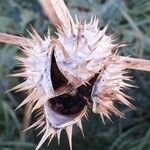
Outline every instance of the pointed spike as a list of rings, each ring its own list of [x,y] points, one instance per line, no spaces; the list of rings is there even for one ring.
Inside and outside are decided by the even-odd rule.
[[[67,59],[71,57],[70,56],[69,54],[63,45],[59,40],[54,40],[55,43],[59,46],[63,53],[65,58]]]
[[[47,127],[43,127],[43,129],[36,135],[38,136],[44,132],[45,132],[46,128]]]
[[[54,31],[54,32],[59,38],[60,34],[59,33]]]
[[[75,21],[77,25],[79,22],[77,15],[75,15]]]
[[[61,22],[63,21],[60,21],[60,25],[58,25],[58,27],[62,32],[64,37],[67,37],[67,34],[65,29],[66,29],[65,25]]]
[[[97,20],[96,14],[93,18],[93,24],[95,27],[96,18]]]
[[[28,30],[27,31],[28,33],[31,37],[35,45],[38,41],[39,44],[41,44],[38,40],[37,42],[37,38]]]
[[[140,88],[138,86],[129,84],[124,82],[122,85],[126,87]]]
[[[112,111],[115,115],[121,117],[119,118],[124,118],[124,114],[115,107],[113,105],[110,109],[110,111]]]
[[[103,29],[99,31],[97,36],[98,38],[99,41],[105,34],[108,28],[109,24],[107,24]]]
[[[77,123],[77,124],[81,131],[83,137],[85,137],[82,125],[82,121],[80,119]]]
[[[34,123],[27,128],[22,131],[25,132],[35,127],[36,126],[37,126],[41,123],[42,119],[40,119]]]
[[[86,111],[85,115],[84,115],[87,120],[88,120],[88,113]]]
[[[34,26],[30,26],[31,28],[31,32],[32,30],[33,35],[38,43],[41,44],[43,40],[42,39],[37,32],[33,27]]]
[[[35,117],[41,116],[43,113],[43,111],[44,110],[40,109],[36,111]]]
[[[85,32],[86,26],[86,22],[85,20],[82,27],[82,31]]]
[[[130,96],[127,96],[129,95],[122,93],[124,92],[118,91],[117,90],[118,94],[119,94],[126,98],[133,100],[134,99]]]
[[[104,125],[106,124],[104,118],[104,114],[100,113],[101,118]]]
[[[36,103],[32,109],[32,113],[36,110],[40,108],[44,103],[45,102],[41,102],[43,101],[39,99]]]
[[[57,27],[58,35],[64,36],[62,30],[58,28]]]
[[[104,28],[102,30],[105,34],[108,29],[110,24],[110,23],[109,21]]]
[[[95,16],[94,25],[94,26],[98,28],[98,26],[99,20],[97,16]]]
[[[46,103],[49,98],[50,97],[45,96],[44,98],[42,95],[42,100],[40,97],[32,109],[32,113],[33,112],[38,109],[45,103]]]
[[[88,42],[88,41],[89,40],[85,39],[84,45],[87,46]]]
[[[133,109],[135,109],[135,106],[131,104],[128,100],[121,95],[116,95],[118,96],[118,100],[122,103],[129,107]]]
[[[21,73],[16,73],[8,75],[10,77],[27,77],[28,75],[28,74],[24,72],[19,72]]]
[[[77,36],[76,45],[76,52],[78,52],[79,48],[79,43],[81,39],[81,22],[79,22],[79,25],[77,34],[76,38]]]
[[[49,39],[51,35],[50,31],[50,27],[48,25],[47,35]]]
[[[86,81],[86,84],[90,86],[92,86],[92,84],[88,81]]]
[[[72,21],[70,19],[70,24],[71,34],[74,35],[75,35],[74,26]]]
[[[42,115],[43,114],[42,110],[40,110],[42,111],[37,113],[36,111],[35,117],[38,117]]]
[[[53,135],[52,133],[49,139],[48,146],[50,144],[54,137],[56,133],[54,131]]]
[[[14,110],[16,111],[21,107],[27,103],[31,100],[33,99],[29,99],[27,98]]]
[[[58,129],[57,134],[58,145],[60,145],[60,142],[61,130],[59,130]]]
[[[35,128],[36,130],[42,127],[43,125],[44,127],[45,122],[44,121],[39,124],[41,125],[39,125]]]
[[[92,51],[94,51],[97,47],[101,40],[103,36],[101,36],[97,41],[96,40],[92,46]]]
[[[53,130],[49,129],[47,129],[39,143],[35,150],[39,150],[39,149],[50,135],[53,133]]]
[[[17,92],[29,90],[34,89],[36,87],[37,83],[32,84],[31,82],[30,85],[29,85],[22,87],[15,92]]]
[[[110,120],[113,124],[113,122],[110,117],[111,113],[108,112],[106,115],[107,119],[109,119],[109,122]]]
[[[24,47],[26,48],[19,48],[23,53],[24,54],[29,57],[30,56],[35,56],[35,53],[34,55],[30,48]]]
[[[14,90],[17,90],[27,85],[27,81],[26,81],[22,83],[6,91],[5,93],[7,93]]]
[[[15,111],[19,109],[21,107],[27,103],[32,101],[33,100],[37,99],[39,96],[39,94],[36,90],[34,91],[30,94],[29,95],[19,106],[15,109]]]
[[[67,126],[66,130],[69,142],[70,148],[70,150],[72,150],[72,134],[73,126],[72,125],[68,127]]]
[[[90,24],[92,25],[93,19],[93,15],[90,20]]]
[[[47,38],[46,35],[44,35],[44,42]]]
[[[26,63],[28,61],[27,58],[20,57],[16,56],[15,59],[21,62]]]

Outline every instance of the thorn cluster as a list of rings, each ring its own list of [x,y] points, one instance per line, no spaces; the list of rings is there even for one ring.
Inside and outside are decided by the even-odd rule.
[[[126,99],[131,97],[129,97],[123,93],[124,89],[131,86],[124,80],[130,80],[130,77],[126,75],[126,70],[128,66],[119,63],[117,53],[118,48],[124,46],[120,44],[114,44],[114,39],[113,35],[107,35],[106,32],[108,28],[108,25],[101,30],[98,26],[99,21],[96,17],[92,17],[89,23],[82,23],[76,18],[76,22],[70,21],[70,28],[65,27],[62,23],[57,29],[58,31],[58,38],[51,37],[49,32],[47,37],[43,40],[33,28],[31,33],[29,32],[32,38],[32,44],[26,46],[23,44],[21,49],[26,57],[16,57],[22,67],[21,73],[14,74],[11,76],[24,77],[26,80],[12,89],[12,90],[23,91],[27,91],[28,95],[26,99],[20,104],[18,108],[29,102],[32,106],[32,112],[36,111],[39,117],[35,123],[28,128],[29,129],[36,126],[38,128],[43,127],[39,134],[44,133],[43,136],[36,149],[38,150],[47,139],[51,142],[53,138],[57,135],[58,141],[59,142],[61,131],[66,130],[68,137],[71,150],[72,148],[72,135],[73,125],[77,124],[83,133],[81,119],[87,115],[88,106],[85,105],[79,113],[67,116],[67,115],[60,114],[53,110],[52,106],[50,105],[51,99],[73,91],[82,85],[90,85],[89,81],[98,73],[98,77],[95,82],[92,88],[91,98],[93,103],[92,109],[94,113],[99,113],[104,123],[104,117],[110,118],[111,113],[113,113],[121,118],[124,117],[123,113],[118,110],[114,105],[118,102],[134,109],[134,106]],[[51,73],[53,70],[51,69],[52,63],[52,57],[53,53],[55,58],[58,68],[67,80],[67,84],[62,86],[56,90],[55,90],[53,86]]]

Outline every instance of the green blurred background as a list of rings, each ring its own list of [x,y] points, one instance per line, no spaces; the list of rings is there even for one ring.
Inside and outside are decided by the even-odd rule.
[[[139,71],[130,71],[136,81],[136,85],[140,87],[137,89],[133,89],[127,92],[134,98],[133,104],[138,108],[136,110],[132,110],[125,107],[120,108],[126,115],[126,119],[120,119],[112,116],[113,123],[106,120],[106,125],[103,124],[99,116],[94,114],[89,114],[89,120],[84,120],[83,122],[85,138],[83,138],[78,128],[74,127],[73,140],[73,149],[78,150],[150,150],[150,73]],[[141,57],[146,59],[150,59],[150,0],[65,0],[73,17],[76,13],[81,20],[89,20],[92,15],[97,15],[100,19],[100,24],[102,28],[105,25],[110,21],[110,26],[109,33],[115,33],[119,43],[121,40],[129,45],[126,47],[119,50],[122,55],[129,55],[135,57]],[[32,129],[25,133],[22,132],[23,127],[27,124],[24,116],[25,108],[22,108],[16,111],[13,110],[19,105],[26,95],[23,93],[15,93],[13,92],[3,93],[23,80],[21,79],[6,77],[12,72],[17,69],[15,59],[12,58],[17,55],[21,55],[17,46],[15,46],[0,44],[0,150],[34,150],[41,137],[36,135],[38,131]],[[51,31],[53,34],[54,29],[43,14],[43,12],[37,0],[0,0],[0,32],[11,33],[11,34],[29,36],[26,29],[30,29],[30,24],[34,26],[41,35],[46,34],[48,25],[51,27]],[[61,138],[61,142],[59,148],[57,145],[57,139],[53,140],[48,148],[46,144],[42,146],[41,150],[69,150],[66,133],[64,132]],[[35,120],[34,116],[31,117],[31,123]]]

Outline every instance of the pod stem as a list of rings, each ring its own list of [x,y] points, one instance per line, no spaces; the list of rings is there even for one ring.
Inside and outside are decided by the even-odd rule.
[[[57,28],[59,26],[69,26],[70,28],[70,20],[73,21],[73,20],[65,3],[64,4],[64,0],[39,0],[40,3],[46,16],[47,16],[50,22]]]
[[[132,58],[123,56],[119,56],[119,63],[123,64],[127,66],[127,68],[131,69],[140,70],[146,71],[150,71],[150,60],[148,60],[137,58]]]
[[[21,46],[28,46],[32,44],[32,40],[28,39],[24,37],[16,36],[9,34],[4,33],[0,33],[0,43],[4,43],[9,44]]]

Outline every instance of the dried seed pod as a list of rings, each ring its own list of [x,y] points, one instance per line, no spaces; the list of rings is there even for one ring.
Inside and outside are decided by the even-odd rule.
[[[78,124],[82,131],[82,125],[81,120],[87,113],[87,109],[93,102],[93,111],[100,114],[104,122],[104,116],[110,119],[109,114],[112,112],[121,117],[124,115],[113,106],[114,102],[118,101],[130,107],[134,107],[123,97],[125,95],[119,90],[129,85],[122,81],[129,78],[123,75],[124,71],[127,67],[118,63],[117,62],[117,55],[113,49],[117,50],[121,45],[113,44],[112,36],[106,35],[107,26],[101,30],[98,27],[98,19],[95,17],[91,19],[90,23],[82,23],[78,21],[75,23],[70,21],[70,28],[61,27],[58,34],[58,38],[56,39],[49,36],[44,40],[38,35],[36,31],[32,28],[32,33],[29,32],[32,38],[33,43],[29,46],[23,46],[22,50],[27,57],[26,58],[16,57],[20,61],[24,71],[20,73],[15,74],[12,76],[18,76],[25,77],[26,81],[12,89],[20,91],[23,90],[28,90],[28,97],[21,103],[19,107],[23,106],[24,104],[29,103],[33,105],[32,110],[38,112],[39,118],[30,128],[36,126],[38,128],[42,126],[43,128],[40,133],[44,133],[44,134],[36,149],[39,149],[46,139],[52,140],[55,135],[58,135],[58,140],[61,132],[64,128],[66,130],[69,138],[70,147],[72,150],[72,141],[71,143],[73,125]],[[91,94],[92,101],[89,102],[90,92],[84,97],[84,91],[80,92],[79,88],[82,84],[89,92],[92,87],[90,83],[92,78],[95,78],[95,75],[98,75]],[[81,92],[83,96],[79,96]]]
[[[37,128],[43,127],[39,134],[44,133],[44,134],[36,149],[37,150],[42,146],[46,139],[49,139],[49,144],[56,134],[59,142],[61,132],[63,129],[67,131],[70,147],[72,150],[72,130],[74,125],[77,124],[83,133],[81,119],[87,116],[88,107],[92,106],[93,113],[99,113],[104,123],[104,117],[110,118],[111,112],[122,118],[125,115],[114,106],[118,103],[124,104],[131,108],[135,107],[126,99],[130,99],[130,97],[124,94],[122,90],[133,86],[124,81],[131,81],[130,77],[126,75],[126,68],[150,71],[150,63],[148,60],[144,60],[118,56],[117,53],[118,48],[124,46],[120,44],[114,44],[114,37],[106,35],[108,25],[101,30],[98,26],[98,18],[92,17],[89,23],[84,22],[82,23],[76,18],[76,22],[74,22],[67,8],[62,0],[57,1],[55,0],[40,0],[41,3],[48,17],[57,28],[58,32],[58,38],[51,38],[49,32],[44,41],[32,27],[31,39],[28,39],[0,33],[0,42],[12,44],[16,44],[22,47],[21,50],[26,56],[25,58],[19,57],[15,58],[20,61],[20,65],[22,69],[20,73],[14,74],[12,76],[24,77],[26,80],[22,83],[11,90],[23,91],[24,90],[28,92],[28,97],[20,104],[18,108],[29,102],[32,107],[31,112],[36,111],[38,116],[37,121],[27,129],[37,126]],[[60,11],[63,12],[61,15]]]

